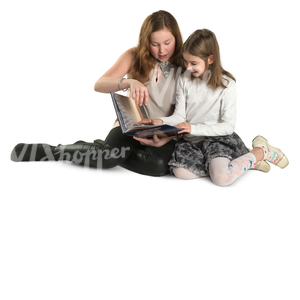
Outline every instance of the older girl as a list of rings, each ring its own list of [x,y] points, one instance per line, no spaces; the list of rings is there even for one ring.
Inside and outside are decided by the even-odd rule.
[[[177,22],[171,14],[165,11],[157,11],[147,17],[143,23],[141,28],[137,47],[130,49],[121,55],[114,65],[98,79],[95,85],[95,91],[103,93],[115,92],[121,90],[128,90],[135,101],[140,105],[145,104],[150,118],[172,115],[174,107],[176,74],[184,67],[181,59],[183,42]],[[156,176],[165,175],[168,171],[168,162],[174,149],[175,142],[171,138],[159,139],[155,136],[150,140],[141,143],[131,137],[122,134],[120,127],[116,124],[104,141],[97,140],[92,143],[87,143],[83,141],[79,141],[71,145],[64,145],[52,146],[45,144],[18,144],[12,151],[11,160],[17,161],[68,160],[78,164],[104,168],[110,168],[120,165],[128,169],[139,173]]]

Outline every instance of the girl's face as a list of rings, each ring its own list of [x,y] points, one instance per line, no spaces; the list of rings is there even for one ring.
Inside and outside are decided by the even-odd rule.
[[[194,77],[201,77],[204,73],[206,70],[206,68],[205,61],[200,58],[201,57],[194,56],[187,52],[184,52],[183,55],[185,67],[189,70]]]
[[[175,50],[175,38],[172,34],[168,29],[165,28],[163,29],[152,33],[150,37],[150,51],[154,58],[155,58],[161,62],[164,62],[168,60],[173,54]]]

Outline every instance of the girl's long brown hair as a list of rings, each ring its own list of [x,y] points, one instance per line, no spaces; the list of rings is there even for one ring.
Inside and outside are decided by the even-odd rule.
[[[181,33],[177,22],[175,18],[168,12],[161,10],[150,14],[144,21],[141,28],[138,42],[137,47],[133,48],[134,55],[135,59],[134,58],[133,64],[129,73],[129,78],[136,79],[144,83],[149,80],[149,74],[153,67],[155,60],[150,51],[150,37],[152,33],[167,28],[175,38],[175,50],[172,56],[169,61],[172,64],[176,67],[180,67],[184,68],[182,57],[182,51],[183,43]]]
[[[206,65],[206,70],[211,70],[211,76],[208,82],[208,84],[214,88],[220,87],[226,88],[223,82],[223,75],[227,76],[235,81],[235,79],[233,75],[227,71],[223,69],[221,63],[219,46],[215,35],[213,32],[207,29],[203,29],[201,30],[197,30],[191,34],[184,44],[183,48],[183,52],[187,52],[194,56],[199,57],[204,60]],[[212,64],[208,64],[208,58],[210,55],[214,55],[214,61]]]

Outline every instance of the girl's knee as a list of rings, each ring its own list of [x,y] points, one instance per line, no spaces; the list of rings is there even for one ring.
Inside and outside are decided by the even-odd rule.
[[[157,152],[153,151],[145,151],[140,149],[136,149],[135,151],[131,153],[129,157],[123,162],[120,165],[125,168],[132,171],[142,174],[152,176],[162,176],[167,174],[169,169],[168,164],[159,156]]]
[[[220,186],[224,187],[229,185],[233,182],[232,181],[228,173],[229,172],[212,171],[214,172],[210,172],[210,176],[213,183],[219,186]]]
[[[230,160],[227,158],[222,157],[218,157],[216,158],[211,160],[211,161],[209,165],[209,172],[211,179],[216,185],[221,186],[226,186],[230,185],[233,181],[229,170],[229,166]]]

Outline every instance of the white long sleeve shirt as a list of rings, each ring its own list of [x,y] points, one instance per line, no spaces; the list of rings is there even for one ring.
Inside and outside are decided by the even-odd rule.
[[[220,136],[229,135],[234,132],[236,119],[236,82],[227,76],[223,76],[223,83],[227,86],[225,89],[221,87],[214,89],[198,78],[191,79],[190,72],[186,72],[179,77],[176,92],[176,103],[175,110],[172,116],[160,118],[163,122],[163,123],[175,126],[182,122],[187,122],[191,124],[191,134],[185,134],[184,139],[191,142],[196,142],[200,141],[206,136]]]

